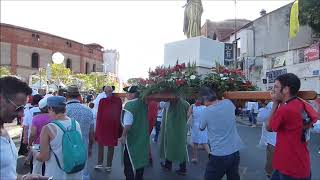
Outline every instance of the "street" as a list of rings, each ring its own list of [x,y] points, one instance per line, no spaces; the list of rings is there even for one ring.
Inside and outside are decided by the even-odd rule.
[[[264,168],[265,158],[265,150],[257,147],[257,145],[260,139],[261,127],[253,128],[249,127],[245,125],[238,124],[238,130],[240,135],[246,146],[246,148],[241,150],[240,154],[241,158],[240,163],[240,170],[241,179],[246,180],[265,180]],[[164,172],[160,167],[160,162],[158,158],[157,148],[156,144],[152,143],[152,153],[154,158],[153,162],[153,166],[145,168],[145,180],[164,180],[162,179],[170,180],[202,180],[204,175],[207,160],[207,156],[204,150],[200,150],[199,155],[199,162],[195,164],[188,163],[187,167],[188,171],[186,176],[181,176],[177,175],[173,172]],[[93,169],[96,164],[96,160],[97,150],[96,145],[93,153],[93,157],[89,159],[89,166],[91,171],[92,179],[100,180],[120,180],[125,179],[123,172],[123,169],[120,162],[121,158],[119,148],[116,149],[115,152],[112,170],[110,173],[102,171],[98,171]],[[316,134],[312,134],[312,137],[309,144],[309,148],[311,156],[312,170],[312,180],[320,180],[320,173],[319,169],[320,165],[320,154],[317,153],[320,142],[320,136]],[[18,164],[18,172],[26,172],[26,169],[22,170],[23,165],[21,165],[22,161],[21,159]],[[174,165],[173,170],[179,167]],[[105,159],[106,155],[107,149],[105,153]],[[189,155],[190,153],[190,147],[189,149]]]

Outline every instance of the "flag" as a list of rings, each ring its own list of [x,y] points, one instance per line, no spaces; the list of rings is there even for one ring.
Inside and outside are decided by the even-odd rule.
[[[298,0],[296,0],[293,4],[291,8],[290,17],[290,24],[289,37],[291,38],[295,38],[299,30],[299,7],[298,2],[299,4]]]

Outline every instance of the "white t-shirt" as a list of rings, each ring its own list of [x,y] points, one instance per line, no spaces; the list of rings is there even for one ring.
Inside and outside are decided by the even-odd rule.
[[[0,179],[7,180],[16,180],[17,176],[16,173],[16,169],[17,159],[18,155],[16,147],[14,143],[10,137],[7,138],[7,137],[0,136]]]
[[[271,102],[264,108],[260,108],[257,116],[257,120],[261,122],[263,122],[261,137],[260,143],[258,144],[263,145],[265,145],[270,144],[274,146],[275,146],[276,142],[276,132],[268,132],[266,129],[265,124],[269,117],[271,113],[272,107],[272,102]]]
[[[128,111],[125,110],[124,117],[123,118],[123,122],[124,126],[128,125],[132,125],[134,120],[133,117],[132,113]],[[128,101],[128,102],[135,101],[139,99],[137,98],[133,99]]]
[[[34,115],[37,113],[41,112],[40,108],[38,107],[34,107],[30,109],[26,108],[25,108],[24,112],[23,123],[24,126],[28,126],[29,127],[28,134],[28,139],[30,136],[32,124],[32,120]]]

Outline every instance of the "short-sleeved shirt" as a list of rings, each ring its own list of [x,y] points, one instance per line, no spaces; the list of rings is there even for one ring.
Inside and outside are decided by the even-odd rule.
[[[18,155],[16,147],[14,143],[10,137],[6,137],[0,136],[0,179],[12,180],[16,180],[17,177],[16,170],[17,159]]]
[[[40,134],[43,126],[44,126],[50,122],[50,119],[48,114],[46,112],[45,114],[41,114],[34,116],[32,122],[32,126],[35,126],[36,128],[36,135],[35,139],[34,144],[40,144]]]
[[[204,109],[202,114],[200,117],[200,129],[204,129],[207,127],[209,141],[211,149],[211,154],[217,156],[226,156],[238,151],[243,147],[243,143],[238,133],[236,125],[235,108],[234,104],[229,100],[225,99],[225,100],[220,101],[216,104],[208,106]]]
[[[23,124],[24,126],[28,126],[29,127],[28,132],[28,138],[30,137],[32,122],[33,117],[39,113],[41,112],[39,107],[33,107],[29,109],[27,108],[26,107],[24,111]]]
[[[80,101],[76,100],[71,100],[67,102],[66,109],[66,113],[68,117],[75,120],[80,124],[83,140],[86,140],[86,142],[89,138],[89,133],[90,127],[94,127],[94,123],[93,114],[90,108],[80,103]]]
[[[301,100],[295,98],[284,104],[283,104],[277,109],[270,122],[269,125],[272,131],[277,132],[277,139],[273,161],[273,168],[277,170],[283,174],[296,178],[305,178],[310,176],[311,169],[310,168],[310,161],[309,152],[307,146],[307,142],[303,142],[301,138],[303,134],[303,126],[302,113],[304,109],[308,114],[312,121],[316,123],[317,115],[310,105],[305,104],[305,107]]]

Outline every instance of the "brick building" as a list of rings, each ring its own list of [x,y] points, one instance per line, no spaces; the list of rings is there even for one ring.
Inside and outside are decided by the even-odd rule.
[[[84,44],[68,39],[47,33],[7,24],[0,23],[0,47],[1,51],[0,60],[0,65],[9,67],[12,73],[21,77],[27,82],[30,76],[30,75],[38,73],[39,69],[47,67],[47,64],[52,62],[51,58],[53,53],[57,52],[61,52],[65,58],[64,63],[67,68],[70,68],[73,73],[80,73],[103,72],[103,53],[104,49],[101,45],[93,43],[94,44]]]

